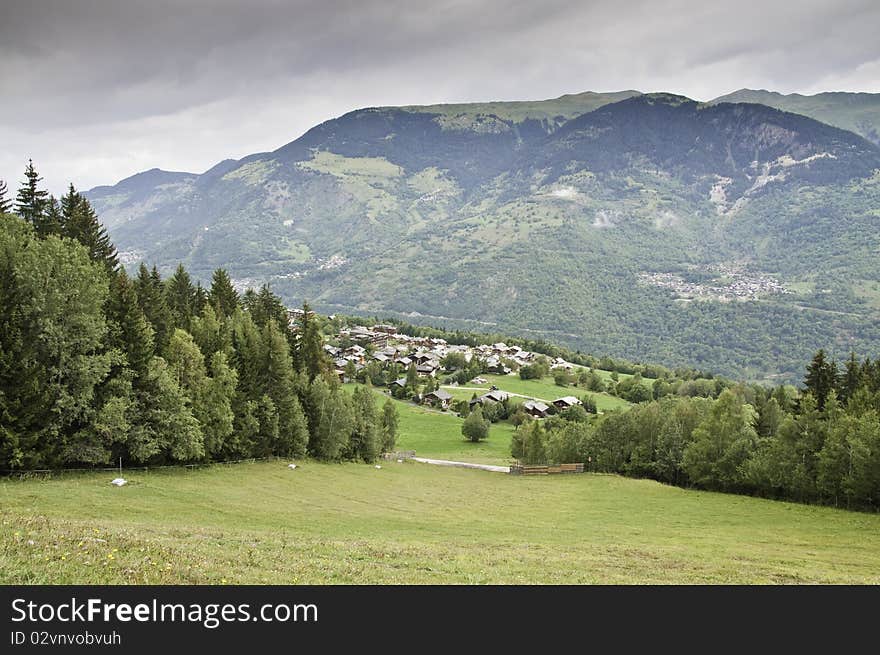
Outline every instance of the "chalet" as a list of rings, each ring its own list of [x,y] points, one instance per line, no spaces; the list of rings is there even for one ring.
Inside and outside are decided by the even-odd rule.
[[[469,401],[469,406],[472,407],[477,404],[481,405],[501,402],[509,398],[509,394],[503,391],[495,390],[496,391],[491,391],[479,397]]]
[[[349,361],[350,360],[348,360],[344,358],[338,358],[333,361],[334,366],[338,369],[345,369]]]
[[[392,387],[396,386],[401,388],[405,388],[407,385],[407,381],[405,377],[404,377],[393,381],[389,386]]]
[[[412,356],[412,360],[418,365],[422,365],[427,363],[434,359],[433,355],[429,353],[425,352],[419,352]]]
[[[502,363],[498,357],[491,357],[486,360],[486,365],[490,373],[500,374],[505,375],[510,373],[511,369]]]
[[[435,362],[429,362],[417,366],[417,372],[419,376],[424,377],[434,377],[439,367]]]
[[[328,344],[323,346],[324,351],[332,357],[336,357],[340,355],[342,351],[341,349]]]
[[[575,397],[571,396],[565,396],[557,399],[553,401],[553,405],[562,410],[578,405],[582,404],[580,400]]]
[[[400,357],[396,359],[393,362],[407,368],[413,363],[411,359],[408,357]]]
[[[440,389],[427,394],[422,401],[427,404],[444,408],[448,408],[453,398],[447,391]]]
[[[548,414],[549,406],[542,402],[532,400],[528,400],[522,403],[523,411],[532,416],[538,418],[545,418]]]
[[[392,325],[384,324],[379,324],[374,326],[373,327],[373,331],[390,335],[393,335],[397,333],[397,327]]]
[[[390,357],[383,352],[378,352],[373,354],[372,358],[377,361],[383,364],[389,361]]]

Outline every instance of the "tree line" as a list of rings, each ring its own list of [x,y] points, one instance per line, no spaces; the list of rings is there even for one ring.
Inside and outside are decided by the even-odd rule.
[[[807,367],[802,390],[796,394],[787,386],[772,388],[740,384],[723,390],[717,399],[673,396],[644,403],[591,420],[585,412],[538,421],[527,421],[517,430],[512,443],[512,455],[525,463],[587,462],[589,470],[649,478],[674,485],[871,510],[880,509],[880,360],[859,360],[853,352],[841,371],[820,349]]]
[[[318,318],[305,306],[292,326],[282,301],[266,286],[239,294],[223,269],[215,271],[209,289],[193,282],[182,264],[168,279],[142,264],[133,278],[120,266],[116,250],[89,203],[72,185],[59,201],[38,187],[41,180],[30,161],[14,204],[6,197],[6,185],[0,185],[0,468],[10,470],[105,464],[121,459],[130,464],[216,461],[267,456],[300,457],[308,455],[325,460],[372,460],[395,445],[398,417],[390,399],[380,409],[369,386],[344,391],[326,359]]]

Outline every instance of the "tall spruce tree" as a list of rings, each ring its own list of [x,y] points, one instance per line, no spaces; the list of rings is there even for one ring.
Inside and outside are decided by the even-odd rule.
[[[328,369],[327,359],[323,347],[323,338],[317,323],[315,316],[308,303],[304,302],[302,308],[302,313],[298,315],[296,322],[296,332],[294,352],[294,364],[297,370],[305,373],[311,381]]]
[[[40,223],[46,208],[49,196],[47,191],[38,187],[42,179],[36,171],[33,162],[29,159],[25,171],[25,179],[19,188],[16,200],[16,213],[25,220],[36,227]]]
[[[134,286],[139,306],[153,329],[155,352],[161,355],[167,348],[173,328],[173,319],[166,300],[164,286],[158,271],[154,265],[152,271],[148,270],[145,264],[141,263],[138,270],[138,274],[134,282]]]
[[[146,373],[147,367],[154,354],[153,330],[140,307],[134,285],[128,277],[124,269],[120,269],[111,279],[109,296],[104,309],[108,324],[108,346],[120,350],[125,356],[129,367],[138,378]]]
[[[7,196],[8,190],[6,182],[0,178],[0,214],[11,213],[12,209],[12,202]]]
[[[212,278],[212,283],[208,295],[208,302],[218,317],[227,317],[231,316],[237,306],[239,306],[239,297],[233,286],[230,278],[224,269],[220,268],[214,271]]]
[[[188,273],[181,263],[179,264],[175,272],[165,283],[165,292],[166,300],[172,316],[174,327],[190,331],[192,318],[197,314],[197,291]]]
[[[804,385],[817,401],[818,409],[823,412],[829,393],[838,386],[836,363],[827,361],[824,349],[819,349],[806,369],[807,373],[804,381]]]
[[[109,236],[99,220],[96,213],[86,198],[76,191],[75,187],[70,183],[68,192],[61,200],[61,233],[65,236],[76,240],[85,246],[93,260],[104,264],[107,269],[112,272],[118,268],[119,264],[116,250]]]
[[[841,402],[845,404],[849,401],[863,383],[862,372],[862,367],[855,354],[855,352],[851,352],[849,357],[845,365],[843,373],[840,378],[840,385],[838,391],[838,395]]]

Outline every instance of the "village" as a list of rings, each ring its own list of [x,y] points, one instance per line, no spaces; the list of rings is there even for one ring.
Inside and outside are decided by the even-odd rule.
[[[715,274],[716,278],[707,283],[691,282],[686,280],[680,275],[674,273],[652,272],[639,273],[639,279],[643,282],[662,288],[671,289],[681,300],[715,300],[725,302],[736,300],[745,301],[753,301],[767,295],[776,294],[786,294],[793,293],[777,280],[766,274],[745,271],[741,266],[725,265],[697,267],[700,272]]]
[[[387,385],[391,393],[440,410],[450,410],[454,399],[453,394],[445,389],[463,386],[461,382],[448,378],[458,370],[468,370],[475,358],[481,363],[480,369],[486,373],[497,375],[514,375],[519,368],[541,362],[547,364],[549,370],[573,371],[577,366],[560,358],[552,358],[501,342],[474,346],[450,344],[443,338],[417,337],[400,333],[395,325],[379,324],[369,327],[358,325],[343,328],[325,344],[324,348],[340,381],[344,383],[353,381],[368,368],[392,374]],[[469,408],[507,402],[513,395],[522,398],[522,410],[534,418],[544,418],[552,413],[583,404],[581,400],[571,395],[562,396],[549,402],[501,390],[494,387],[468,401]],[[407,373],[414,370],[421,384],[431,381],[425,393],[405,393],[410,386]],[[488,380],[477,375],[465,382],[486,385]],[[463,367],[443,366],[451,359],[469,366]],[[288,312],[292,323],[302,310],[294,309]],[[440,380],[443,376],[447,380],[441,385]]]

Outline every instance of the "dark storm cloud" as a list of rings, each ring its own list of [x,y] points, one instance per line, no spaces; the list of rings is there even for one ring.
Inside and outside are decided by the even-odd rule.
[[[688,0],[540,1],[333,2],[258,0],[123,1],[119,0],[7,0],[0,11],[0,108],[0,177],[17,181],[25,157],[33,155],[54,191],[71,178],[81,186],[110,182],[147,167],[203,170],[222,158],[278,147],[318,122],[361,106],[503,99],[537,99],[586,90],[668,90],[704,100],[746,86],[784,91],[859,90],[880,92],[880,4],[873,0],[746,1],[719,3]]]

